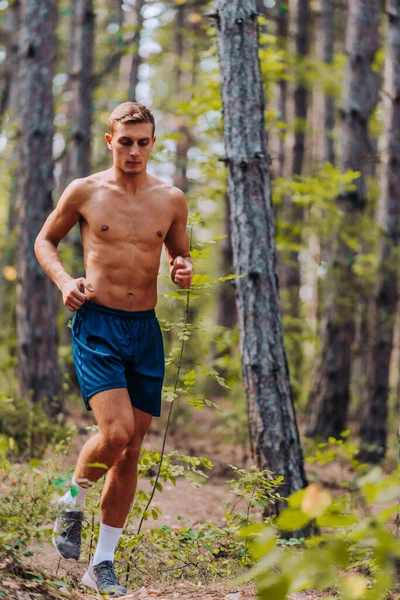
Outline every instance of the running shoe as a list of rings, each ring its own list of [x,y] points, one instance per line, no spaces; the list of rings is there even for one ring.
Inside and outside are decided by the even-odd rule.
[[[79,559],[81,548],[81,537],[83,517],[83,511],[79,510],[70,510],[62,509],[62,505],[58,505],[58,514],[55,521],[52,540],[53,544],[60,555],[66,560],[71,560],[78,561]]]
[[[115,596],[125,595],[128,591],[124,586],[120,584],[114,570],[113,561],[105,560],[93,566],[92,561],[82,579],[83,584],[97,591],[98,593],[106,595]]]

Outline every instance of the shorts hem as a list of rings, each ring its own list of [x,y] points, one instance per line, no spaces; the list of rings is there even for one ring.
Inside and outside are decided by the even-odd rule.
[[[132,400],[131,403],[133,407],[146,413],[149,414],[154,417],[160,417],[161,415],[161,411],[159,411],[156,413],[149,410],[146,410],[144,407],[138,406],[132,403]]]

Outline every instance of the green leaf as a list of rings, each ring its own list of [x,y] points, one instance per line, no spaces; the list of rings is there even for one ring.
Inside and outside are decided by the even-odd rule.
[[[305,514],[299,509],[295,509],[287,508],[280,514],[276,521],[277,526],[286,531],[291,531],[295,530],[300,529],[306,525],[310,521],[310,517]]]
[[[90,463],[85,466],[89,467],[98,468],[102,468],[108,470],[109,468],[106,464],[98,462],[93,462],[95,463]]]
[[[263,593],[262,594],[261,598],[269,598],[275,600],[286,600],[289,592],[290,584],[290,579],[286,576],[282,576],[273,583],[269,583],[262,578],[259,579],[258,586],[259,592]]]
[[[358,521],[358,517],[355,515],[338,514],[331,513],[327,513],[322,515],[316,519],[317,525],[321,527],[348,527],[352,525]]]

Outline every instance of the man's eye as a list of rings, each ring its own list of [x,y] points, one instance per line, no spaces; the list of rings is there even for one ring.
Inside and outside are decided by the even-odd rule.
[[[125,146],[130,145],[130,142],[128,141],[122,141],[121,144],[123,145],[127,145]]]

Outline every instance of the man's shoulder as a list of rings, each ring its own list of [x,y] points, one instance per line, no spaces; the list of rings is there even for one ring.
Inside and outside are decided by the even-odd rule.
[[[106,178],[107,171],[100,172],[94,173],[85,177],[72,180],[65,190],[65,194],[71,198],[71,199],[75,198],[76,200],[81,201],[89,199],[94,192],[105,182]]]
[[[105,183],[109,179],[109,174],[108,170],[103,171],[94,173],[82,178],[78,178],[72,181],[70,185],[74,187],[78,192],[78,190],[85,191],[89,191],[96,188],[101,184]]]
[[[185,200],[185,196],[181,189],[165,181],[152,176],[150,181],[153,188],[153,186],[170,198],[180,200]]]

